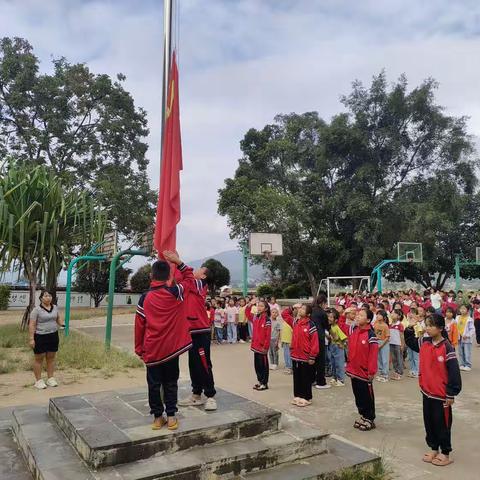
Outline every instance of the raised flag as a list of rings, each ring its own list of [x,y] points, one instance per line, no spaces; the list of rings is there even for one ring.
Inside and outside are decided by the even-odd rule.
[[[176,251],[176,227],[181,218],[180,207],[180,172],[182,168],[182,154],[179,109],[178,71],[176,63],[175,51],[172,58],[169,81],[164,128],[159,194],[157,208],[154,241],[154,246],[161,258],[164,250]]]

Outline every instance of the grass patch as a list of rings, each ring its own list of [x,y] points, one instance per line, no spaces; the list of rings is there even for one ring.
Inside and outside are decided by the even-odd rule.
[[[71,309],[71,320],[83,320],[97,317],[101,317],[106,316],[107,309],[103,307],[94,308],[87,310],[79,310]],[[136,307],[125,307],[113,309],[113,315],[130,314],[136,312]],[[63,310],[60,314],[64,315]]]
[[[393,478],[391,469],[381,460],[373,465],[372,468],[364,470],[360,469],[351,468],[343,470],[340,472],[328,477],[329,480],[390,480]]]
[[[19,325],[15,324],[9,324],[7,325],[0,326],[0,349],[23,348],[28,346],[28,332],[20,330]]]
[[[112,347],[107,353],[103,343],[85,335],[72,331],[67,339],[60,331],[60,345],[57,357],[57,369],[64,370],[70,369],[79,371],[98,370],[104,378],[111,377],[114,372],[123,372],[127,369],[140,367],[144,364],[135,356],[125,351]],[[32,352],[28,345],[28,331],[20,331],[19,325],[2,325],[0,329],[0,373],[11,373],[17,371],[31,370]]]
[[[137,368],[143,365],[140,359],[125,351],[113,347],[108,351],[106,351],[103,343],[85,335],[75,332],[71,332],[68,338],[61,337],[60,347],[57,356],[57,364],[59,369],[67,369],[69,368],[82,370],[91,369],[102,370],[106,372],[115,372],[127,368]]]

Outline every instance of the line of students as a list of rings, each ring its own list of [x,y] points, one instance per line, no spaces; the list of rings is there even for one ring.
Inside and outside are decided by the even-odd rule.
[[[419,384],[422,395],[426,441],[431,450],[423,456],[423,461],[439,466],[445,466],[453,462],[450,456],[451,446],[452,406],[455,396],[461,392],[460,369],[455,350],[449,340],[449,333],[443,316],[429,310],[424,320],[412,311],[405,329],[402,323],[404,313],[395,308],[390,316],[392,329],[388,327],[389,317],[385,310],[378,310],[375,314],[367,304],[357,309],[350,308],[339,324],[340,316],[336,309],[328,310],[330,360],[332,371],[332,383],[340,382],[343,387],[345,356],[347,352],[346,374],[351,378],[352,389],[359,416],[352,425],[360,431],[369,431],[375,428],[375,400],[373,382],[380,364],[382,378],[388,375],[389,355],[385,355],[388,336],[384,330],[398,332],[399,341],[394,340],[393,348],[394,378],[399,379],[404,361],[402,351],[405,344],[413,353],[411,365],[416,362],[418,373]],[[313,308],[309,305],[297,304],[282,311],[283,321],[293,330],[290,349],[293,366],[293,395],[292,404],[299,407],[312,405],[312,387],[315,377],[315,365],[319,352],[323,349],[316,323],[312,319]],[[271,326],[268,318],[269,308],[267,302],[259,302],[257,313],[252,315],[248,306],[247,315],[254,325],[252,348],[255,354],[255,368],[259,383],[253,387],[257,390],[266,390],[268,386],[268,359],[266,354]],[[375,332],[380,332],[380,339]]]

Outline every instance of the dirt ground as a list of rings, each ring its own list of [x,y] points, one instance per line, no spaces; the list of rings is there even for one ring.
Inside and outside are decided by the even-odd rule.
[[[270,390],[263,392],[256,392],[251,389],[254,382],[253,356],[247,344],[212,346],[212,357],[216,384],[220,387],[280,410],[297,416],[305,421],[379,452],[386,458],[397,478],[404,480],[448,479],[455,477],[464,480],[475,480],[479,478],[478,465],[473,448],[480,435],[480,348],[473,348],[473,371],[463,374],[464,388],[454,407],[453,440],[455,464],[445,468],[431,466],[421,462],[421,455],[426,451],[422,415],[421,398],[416,379],[405,378],[401,381],[374,385],[377,409],[377,429],[371,432],[360,432],[351,428],[356,414],[351,390],[348,380],[345,387],[321,391],[315,390],[313,406],[303,409],[294,408],[289,404],[292,394],[292,377],[284,374],[281,370],[270,372]],[[32,377],[29,373],[0,375],[1,391],[0,406],[30,403],[47,403],[50,397],[145,385],[145,375],[142,368],[127,373],[117,374],[110,378],[93,377],[88,374],[76,376],[72,373],[58,374],[61,386],[41,392],[25,386]],[[113,344],[131,351],[133,347],[133,314],[114,316]],[[72,327],[101,340],[104,335],[104,318],[74,321]],[[181,357],[181,377],[188,379],[187,354]]]

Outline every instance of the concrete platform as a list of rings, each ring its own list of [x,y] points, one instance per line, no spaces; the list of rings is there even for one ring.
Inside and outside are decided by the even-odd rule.
[[[130,462],[150,457],[158,452],[167,453],[181,451],[197,445],[205,445],[230,440],[244,439],[266,433],[278,431],[280,416],[279,412],[234,394],[218,389],[216,397],[218,408],[216,412],[207,412],[201,407],[180,407],[178,414],[180,426],[177,431],[171,432],[166,429],[154,432],[151,428],[152,417],[149,413],[147,394],[145,389],[133,389],[128,391],[114,392],[104,392],[81,396],[63,397],[50,399],[49,414],[73,445],[81,457],[94,469]],[[179,399],[191,392],[186,382],[179,385]]]
[[[26,465],[23,460],[22,455],[14,439],[11,431],[7,428],[0,428],[0,479],[5,480],[31,480],[32,478],[30,473]],[[6,419],[2,426],[8,425]]]
[[[266,480],[272,478],[298,480],[309,480],[331,477],[333,473],[346,468],[372,469],[380,461],[378,456],[349,442],[307,425],[294,416],[284,414],[234,394],[220,390],[217,397],[218,411],[206,413],[202,407],[179,408],[180,428],[175,433],[167,430],[151,431],[151,420],[144,390],[132,389],[127,390],[51,399],[49,407],[25,406],[14,410],[11,417],[13,438],[9,430],[0,431],[0,480],[7,480],[126,480],[198,480],[223,479]],[[181,396],[188,393],[188,384],[181,384]],[[9,420],[4,417],[2,426]]]

